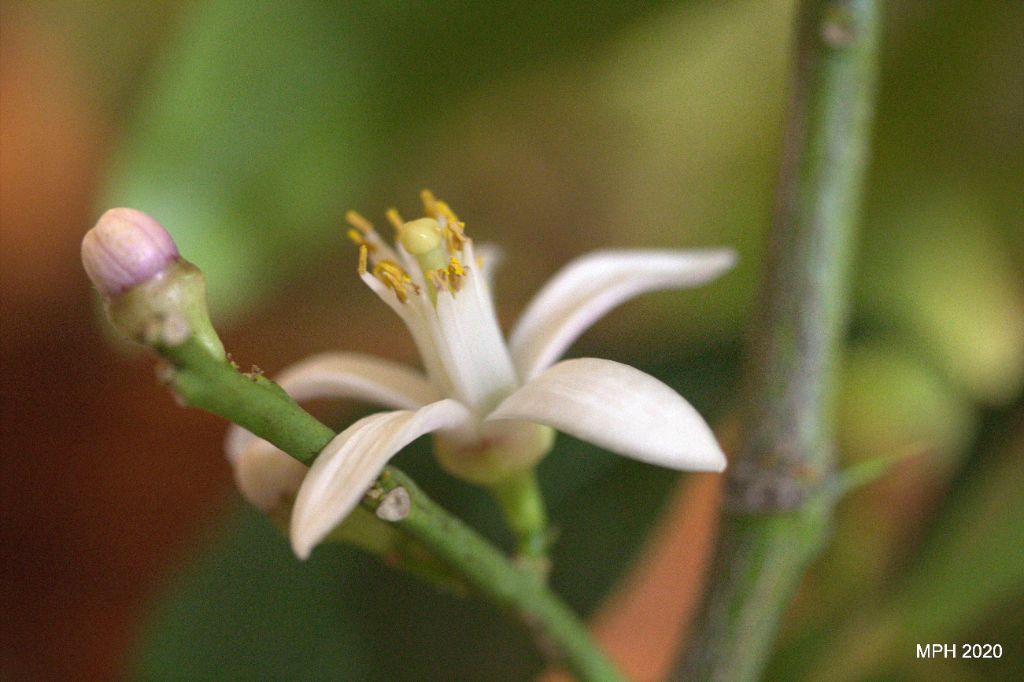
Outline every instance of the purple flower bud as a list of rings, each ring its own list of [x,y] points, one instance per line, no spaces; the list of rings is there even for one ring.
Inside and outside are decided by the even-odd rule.
[[[139,211],[128,208],[114,208],[104,213],[95,226],[83,238],[81,250],[83,264],[89,277],[101,294],[108,300],[120,294],[125,290],[150,280],[162,272],[179,257],[177,247],[168,232],[153,218]]]

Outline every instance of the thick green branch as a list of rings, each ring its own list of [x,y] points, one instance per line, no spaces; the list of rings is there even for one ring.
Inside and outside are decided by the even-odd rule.
[[[408,507],[395,514],[395,524],[458,574],[471,588],[513,614],[528,627],[542,651],[556,662],[562,662],[583,680],[621,680],[621,676],[592,639],[575,614],[546,587],[540,574],[528,567],[516,566],[500,551],[464,523],[441,508],[400,471],[389,466],[363,501],[363,506],[375,512],[395,488],[403,488],[408,495]],[[260,376],[243,375],[225,361],[212,356],[204,346],[192,339],[181,346],[158,349],[175,367],[167,376],[175,391],[187,404],[208,410],[242,426],[307,464],[336,434],[302,409],[276,384]]]
[[[721,530],[707,594],[677,680],[756,680],[776,634],[778,623],[809,562],[819,553],[831,518],[831,496],[819,493],[833,466],[830,408],[833,368],[842,334],[851,239],[860,204],[873,107],[881,10],[877,0],[808,0],[800,4],[795,85],[778,191],[777,209],[769,239],[767,261],[750,350],[742,445],[729,470]]]

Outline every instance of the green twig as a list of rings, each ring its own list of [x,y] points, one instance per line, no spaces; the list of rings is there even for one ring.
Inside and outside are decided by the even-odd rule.
[[[530,568],[513,566],[503,554],[460,520],[448,513],[429,498],[406,476],[394,468],[390,468],[379,478],[379,484],[385,492],[399,487],[406,488],[412,502],[409,515],[397,523],[436,552],[437,556],[458,570],[470,585],[499,606],[512,612],[528,627],[541,650],[556,662],[564,662],[581,680],[622,680],[621,675],[596,646],[575,614],[547,588],[542,577]],[[373,506],[372,496],[367,502]]]
[[[363,506],[402,529],[463,578],[467,585],[502,608],[511,612],[528,627],[541,650],[553,661],[563,663],[583,680],[608,681],[623,679],[575,615],[544,583],[542,577],[529,567],[518,566],[476,532],[436,504],[403,473],[389,466],[363,501]],[[261,376],[242,375],[225,360],[214,357],[202,344],[191,340],[179,346],[157,349],[175,366],[167,375],[168,382],[187,404],[213,412],[240,425],[303,462],[309,464],[336,433],[303,410],[279,386]],[[405,490],[398,508],[378,511],[398,487]]]
[[[851,238],[860,203],[873,107],[881,4],[875,0],[808,0],[800,4],[794,97],[791,107],[775,215],[751,347],[742,446],[730,467],[719,540],[710,575],[710,585],[676,680],[750,680],[758,677],[776,634],[778,624],[809,562],[817,555],[828,531],[833,497],[819,492],[830,476],[833,460],[829,412],[833,367],[842,333]]]

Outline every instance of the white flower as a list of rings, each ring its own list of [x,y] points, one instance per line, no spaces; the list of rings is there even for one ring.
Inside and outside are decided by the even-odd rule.
[[[294,497],[289,534],[295,553],[303,559],[356,505],[390,459],[417,437],[433,432],[438,460],[448,471],[473,482],[487,484],[534,465],[552,447],[552,427],[625,456],[678,470],[722,471],[726,460],[706,422],[685,399],[654,377],[617,362],[591,358],[556,361],[584,330],[617,304],[644,292],[701,285],[731,268],[735,255],[729,250],[679,251],[657,250],[596,252],[573,261],[554,277],[532,301],[505,343],[496,318],[488,282],[495,255],[477,252],[451,208],[424,191],[425,218],[405,223],[392,210],[388,215],[400,235],[394,248],[384,243],[366,220],[350,212],[351,237],[360,244],[360,278],[406,322],[422,358],[425,372],[361,354],[333,353],[314,356],[284,371],[277,381],[298,401],[326,397],[358,399],[395,409],[360,419],[333,439],[309,469],[237,426],[228,434],[227,449],[241,491],[257,506],[279,514]]]

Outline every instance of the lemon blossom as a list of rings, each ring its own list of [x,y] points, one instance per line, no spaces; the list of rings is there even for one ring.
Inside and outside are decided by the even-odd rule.
[[[303,559],[349,514],[390,459],[416,438],[432,432],[438,461],[447,471],[474,483],[491,484],[531,467],[551,449],[553,428],[633,459],[679,470],[722,471],[726,460],[707,423],[685,399],[659,380],[632,367],[608,360],[587,358],[555,362],[583,331],[617,304],[645,292],[702,285],[732,267],[735,255],[729,250],[674,251],[670,250],[600,251],[572,261],[539,292],[505,341],[497,321],[488,282],[496,254],[475,246],[448,205],[424,191],[425,218],[404,223],[393,209],[388,215],[399,236],[394,247],[384,242],[368,221],[350,212],[350,237],[360,245],[359,277],[404,320],[421,355],[424,371],[363,354],[331,353],[314,356],[283,371],[277,382],[296,399],[349,398],[393,408],[356,421],[330,442],[309,469],[240,427],[232,427],[225,444],[240,489],[251,502],[285,521],[291,501],[290,536],[294,552]]]

